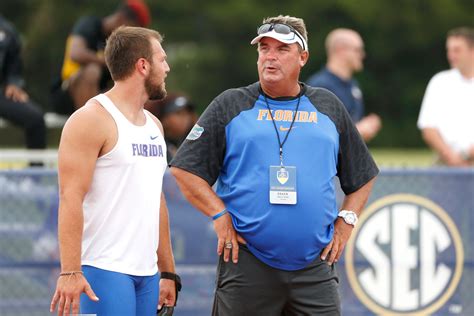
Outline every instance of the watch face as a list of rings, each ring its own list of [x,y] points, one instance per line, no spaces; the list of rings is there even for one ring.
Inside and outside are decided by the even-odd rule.
[[[344,218],[347,223],[351,224],[355,224],[356,219],[354,215],[355,214],[350,213],[348,214],[346,214],[345,218]]]

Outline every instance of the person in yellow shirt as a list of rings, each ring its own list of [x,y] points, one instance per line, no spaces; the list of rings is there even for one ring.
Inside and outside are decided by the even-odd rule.
[[[103,18],[92,16],[81,17],[76,23],[67,39],[65,53],[60,75],[53,85],[51,93],[51,102],[55,112],[68,115],[72,113],[83,105],[91,98],[107,88],[112,82],[106,66],[103,54],[106,38],[117,28],[122,25],[147,27],[151,21],[149,9],[142,0],[125,0],[114,13]]]

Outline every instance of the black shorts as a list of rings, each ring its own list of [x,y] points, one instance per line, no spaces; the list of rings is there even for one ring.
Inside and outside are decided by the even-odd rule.
[[[336,270],[334,265],[330,266],[318,256],[313,262],[303,269],[295,271],[288,271],[272,268],[259,260],[243,245],[239,245],[239,260],[236,265],[230,260],[226,264],[221,257],[218,264],[215,296],[212,315],[263,315],[267,316],[296,315],[341,315],[340,297],[338,291],[339,281]]]

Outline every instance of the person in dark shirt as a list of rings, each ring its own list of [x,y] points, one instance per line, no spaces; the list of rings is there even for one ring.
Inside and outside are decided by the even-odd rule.
[[[381,120],[379,116],[373,113],[364,117],[364,105],[362,92],[357,81],[353,77],[353,73],[363,70],[363,60],[365,56],[364,45],[361,36],[353,30],[340,28],[332,31],[328,34],[325,44],[327,55],[327,64],[318,72],[310,77],[306,82],[313,87],[322,87],[327,89],[334,93],[342,102],[345,106],[363,139],[367,142],[376,136],[381,127]]]
[[[43,113],[39,106],[32,102],[24,88],[24,81],[22,77],[21,44],[19,35],[13,25],[0,15],[0,108],[0,116],[16,125],[20,126],[25,129],[26,143],[26,147],[30,149],[44,149],[46,146],[46,128]]]
[[[103,18],[88,16],[81,17],[73,27],[72,31],[67,39],[64,60],[62,65],[60,77],[53,84],[51,101],[55,112],[68,115],[84,105],[89,99],[107,88],[112,82],[108,71],[105,65],[105,60],[103,54],[106,39],[111,32],[121,25],[138,26],[147,27],[151,20],[149,10],[146,4],[140,0],[127,0],[112,14]]]

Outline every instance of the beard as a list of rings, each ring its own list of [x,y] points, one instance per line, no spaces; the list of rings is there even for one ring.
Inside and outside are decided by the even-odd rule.
[[[159,84],[154,83],[151,77],[152,77],[153,72],[146,78],[145,83],[145,91],[146,91],[148,95],[150,100],[160,100],[165,98],[167,94],[167,92],[165,88],[165,83]]]

